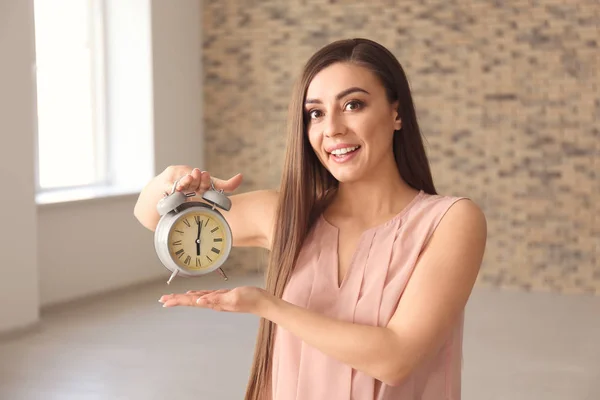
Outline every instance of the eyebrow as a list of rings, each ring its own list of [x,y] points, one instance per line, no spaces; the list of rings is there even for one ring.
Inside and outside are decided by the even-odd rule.
[[[352,87],[342,91],[342,92],[336,95],[336,100],[340,101],[339,100],[348,95],[356,92],[360,92],[368,94],[370,94],[369,92],[361,88],[357,87]],[[321,103],[323,102],[318,99],[306,99],[305,104],[323,104]]]

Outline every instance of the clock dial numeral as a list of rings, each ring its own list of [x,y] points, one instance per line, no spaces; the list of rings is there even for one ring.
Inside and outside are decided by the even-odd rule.
[[[200,211],[182,216],[175,224],[172,229],[169,241],[173,258],[181,268],[193,270],[200,270],[208,268],[225,255],[226,248],[225,243],[229,240],[224,236],[225,228],[221,220],[212,216],[209,212],[203,211]]]

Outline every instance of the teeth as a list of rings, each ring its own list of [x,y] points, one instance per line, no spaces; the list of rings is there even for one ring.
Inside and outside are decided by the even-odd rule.
[[[353,147],[343,148],[337,149],[332,151],[331,154],[336,155],[341,155],[346,154],[355,150],[360,146],[355,146]]]

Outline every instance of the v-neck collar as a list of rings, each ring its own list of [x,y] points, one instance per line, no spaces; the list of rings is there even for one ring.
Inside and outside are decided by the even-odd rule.
[[[423,197],[424,191],[420,190],[413,198],[400,212],[390,219],[382,223],[367,229],[361,232],[349,263],[347,271],[341,281],[339,279],[339,240],[340,228],[332,224],[326,219],[322,212],[319,218],[320,223],[333,233],[330,233],[334,239],[330,244],[333,248],[331,250],[334,255],[333,260],[333,267],[327,269],[329,273],[327,275],[333,278],[333,285],[338,291],[342,291],[351,276],[352,271],[356,262],[357,255],[367,237],[373,238],[377,231],[397,222]]]

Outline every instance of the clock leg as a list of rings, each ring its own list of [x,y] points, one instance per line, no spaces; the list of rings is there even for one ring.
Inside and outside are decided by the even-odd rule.
[[[228,278],[222,269],[223,268],[218,268],[219,273],[223,276],[224,280],[227,281],[228,279]]]
[[[174,277],[177,275],[178,271],[179,270],[174,270],[172,274],[167,282],[167,284],[170,284]]]

